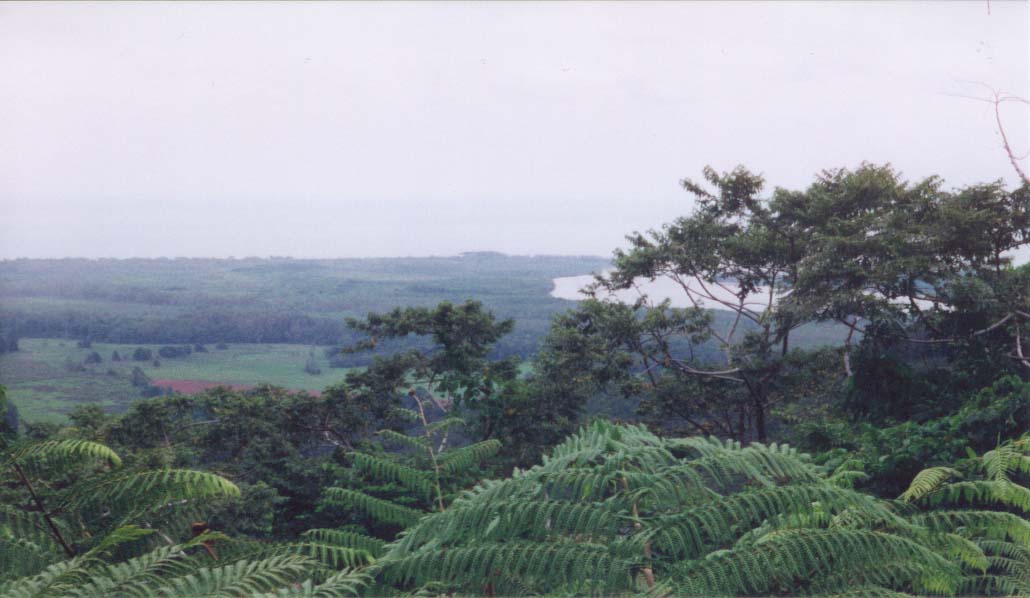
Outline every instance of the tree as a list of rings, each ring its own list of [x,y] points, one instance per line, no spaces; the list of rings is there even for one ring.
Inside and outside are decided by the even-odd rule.
[[[1007,193],[999,182],[946,192],[935,176],[910,185],[888,166],[861,165],[857,170],[824,171],[805,192],[776,189],[769,198],[762,198],[763,178],[741,167],[727,174],[706,167],[703,175],[713,190],[687,179],[682,185],[697,199],[694,212],[656,230],[630,235],[630,249],[615,251],[614,268],[587,290],[595,297],[578,308],[579,325],[602,338],[603,350],[633,374],[632,392],[663,392],[663,388],[703,385],[705,397],[687,410],[697,431],[712,430],[736,438],[767,438],[767,419],[787,367],[792,337],[800,326],[816,322],[836,322],[844,327],[841,353],[844,376],[854,374],[851,357],[856,340],[961,345],[968,354],[987,351],[992,370],[982,370],[988,382],[1023,358],[1020,320],[1030,313],[1027,270],[1013,268],[1007,252],[1030,242],[1030,187]],[[652,300],[638,283],[665,278],[681,290],[687,309]],[[631,307],[607,302],[608,293],[635,289],[639,298]]]
[[[364,371],[347,373],[347,383],[356,393],[373,395],[385,404],[398,405],[402,388],[421,387],[431,405],[423,406],[420,393],[410,394],[423,410],[431,410],[440,415],[449,411],[452,404],[476,413],[483,413],[499,388],[516,377],[516,360],[489,361],[488,357],[497,341],[513,329],[514,321],[510,319],[499,321],[477,301],[468,301],[458,306],[445,301],[432,309],[421,307],[398,308],[386,314],[371,313],[364,320],[347,319],[348,327],[368,336],[347,351],[373,350],[381,340],[414,336],[424,340],[424,345],[384,357],[376,356]],[[481,428],[482,438],[490,438],[493,433],[489,418],[479,417],[473,423]]]

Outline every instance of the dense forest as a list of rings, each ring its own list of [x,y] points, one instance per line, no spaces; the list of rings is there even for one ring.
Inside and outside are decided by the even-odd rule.
[[[400,284],[380,270],[376,282],[352,283],[335,276],[331,262],[167,260],[167,280],[135,281],[130,262],[6,262],[0,266],[7,350],[17,350],[17,334],[128,342],[211,343],[249,339],[330,343],[363,365],[317,395],[266,386],[243,391],[226,388],[140,400],[120,414],[83,404],[62,424],[21,422],[7,405],[0,433],[0,596],[482,596],[1030,595],[1030,318],[1030,268],[1011,257],[1030,246],[1030,184],[1012,190],[997,182],[949,190],[939,177],[907,182],[888,165],[824,171],[806,189],[767,189],[763,177],[742,168],[682,183],[695,200],[693,212],[646,233],[633,233],[609,260],[547,258],[546,277],[606,268],[579,303],[557,301],[533,341],[509,340],[523,328],[524,285],[543,284],[514,276],[516,259],[483,254],[452,259],[468,269],[467,279]],[[332,327],[262,321],[275,303],[336,323]],[[673,280],[692,308],[648,296],[640,280]],[[834,344],[798,343],[798,331],[816,324],[846,331]],[[300,278],[323,281],[318,294],[291,291]],[[637,289],[634,303],[607,301],[610,292]],[[445,258],[412,262],[431,271]],[[29,267],[48,269],[45,278],[28,277]],[[125,311],[91,311],[122,302]]]
[[[396,307],[421,306],[476,297],[497,314],[517,320],[517,326],[496,348],[497,356],[530,355],[548,327],[552,315],[568,307],[570,302],[550,297],[553,278],[600,270],[608,265],[607,258],[548,256],[522,257],[489,252],[474,252],[455,257],[312,260],[281,258],[201,259],[105,259],[9,260],[0,262],[0,334],[5,341],[9,336],[67,338],[100,342],[148,344],[291,343],[338,346],[352,341],[343,318]]]

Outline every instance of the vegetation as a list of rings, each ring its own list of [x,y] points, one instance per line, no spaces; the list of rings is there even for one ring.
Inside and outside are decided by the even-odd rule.
[[[352,342],[343,319],[398,307],[434,305],[442,301],[460,302],[472,296],[480,299],[490,310],[517,321],[517,328],[497,348],[497,356],[531,355],[539,338],[546,333],[551,315],[568,307],[570,302],[550,297],[553,277],[576,275],[606,267],[608,260],[600,257],[518,257],[482,251],[456,257],[424,258],[305,260],[285,258],[205,259],[116,259],[9,260],[0,262],[0,337],[67,338],[131,345],[176,345],[200,343],[280,343],[341,346]]]
[[[660,592],[681,595],[717,595],[803,593],[1019,594],[1030,590],[1030,522],[1007,510],[1030,511],[1030,490],[1016,481],[1030,472],[1030,440],[1007,443],[961,465],[980,479],[956,481],[960,470],[941,466],[922,471],[898,501],[881,500],[851,489],[861,473],[843,466],[830,473],[788,447],[700,438],[662,439],[642,428],[597,422],[556,447],[542,464],[504,480],[483,483],[446,505],[436,477],[437,507],[430,515],[339,487],[328,489],[326,498],[407,530],[390,544],[343,529],[312,529],[298,541],[258,545],[202,531],[194,539],[154,548],[143,544],[154,528],[121,525],[80,555],[67,545],[68,559],[47,567],[47,557],[24,551],[23,519],[10,518],[2,529],[13,550],[3,552],[14,580],[1,587],[6,595],[213,595],[267,592],[349,595],[403,591],[498,595],[545,593],[619,595]],[[237,489],[223,479],[194,472],[157,471],[118,476],[115,487],[88,500],[122,504],[116,498],[177,492],[192,498],[208,493],[233,493]],[[6,459],[20,473],[33,459],[51,462],[88,458],[118,463],[118,456],[104,446],[79,440],[29,445]],[[433,495],[433,478],[409,467],[357,453],[354,467],[400,484],[416,495]],[[444,463],[470,462],[488,456],[488,450],[469,447],[466,458],[452,458]],[[62,536],[55,525],[51,536],[34,533],[40,545]],[[423,438],[404,438],[424,450]]]
[[[936,177],[909,184],[887,166],[824,172],[804,191],[778,189],[763,197],[763,179],[742,168],[726,174],[705,170],[706,185],[683,183],[697,199],[696,211],[656,231],[635,235],[589,289],[593,296],[560,313],[527,344],[505,345],[521,326],[518,314],[463,297],[350,312],[339,308],[331,347],[240,344],[249,337],[158,329],[153,342],[113,345],[104,341],[143,324],[128,310],[117,326],[77,331],[70,341],[12,336],[0,364],[17,400],[34,382],[58,377],[93,380],[112,397],[121,384],[135,398],[118,413],[94,402],[67,410],[67,422],[32,422],[0,391],[0,596],[275,596],[486,595],[712,596],[737,595],[1016,596],[1030,594],[1030,365],[1024,331],[1030,323],[1030,266],[1013,264],[1010,252],[1030,246],[1030,189],[988,184],[947,191]],[[231,382],[247,353],[262,354],[261,376],[282,386],[225,387],[140,399],[169,374]],[[239,271],[197,284],[238,283],[243,298],[255,267],[286,288],[315,271],[334,278],[332,262],[244,261]],[[693,308],[647,297],[640,280],[672,279]],[[804,327],[833,325],[845,331],[835,342],[817,346],[796,342]],[[511,274],[514,257],[464,256],[491,275]],[[220,273],[224,264],[200,260],[161,265]],[[19,263],[12,294],[23,298],[35,293]],[[610,292],[640,290],[634,305],[610,301]],[[46,293],[80,294],[84,288],[53,283]],[[392,285],[410,273],[395,272],[376,283]],[[240,313],[262,313],[263,307],[243,301]],[[313,298],[301,292],[290,299],[298,309]],[[315,344],[303,325],[288,333]],[[510,291],[521,284],[516,277],[496,287]],[[104,277],[132,264],[111,264]]]
[[[7,387],[10,398],[18,405],[27,421],[42,422],[65,422],[68,414],[81,405],[100,405],[113,412],[123,412],[143,395],[143,391],[156,380],[186,382],[177,388],[197,391],[220,384],[237,387],[254,387],[271,384],[299,391],[317,392],[332,384],[342,382],[349,370],[330,367],[328,358],[320,351],[311,352],[310,346],[281,344],[235,344],[224,350],[194,351],[187,356],[162,360],[160,367],[153,367],[153,357],[160,345],[123,345],[95,342],[92,349],[104,358],[99,364],[84,363],[91,350],[76,348],[75,343],[56,339],[21,338],[19,352],[0,356],[0,378]],[[138,348],[153,354],[140,362],[129,358]],[[319,376],[305,373],[304,366],[311,362],[322,372]],[[112,353],[118,353],[122,359],[108,359]]]

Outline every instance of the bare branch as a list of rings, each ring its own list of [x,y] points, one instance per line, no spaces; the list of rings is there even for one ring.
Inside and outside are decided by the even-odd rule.
[[[673,359],[668,360],[680,370],[691,374],[712,377],[741,383],[745,383],[744,379],[737,377],[731,375],[742,372],[740,368],[734,368],[723,370],[714,371],[697,369],[690,366],[684,361]]]
[[[995,91],[993,103],[995,118],[999,133],[1002,139],[1003,147],[1013,167],[1023,184],[1030,186],[1030,179],[1020,166],[1018,158],[1009,141],[1002,119],[1000,112],[1000,107],[1003,102],[1008,101],[1014,101],[1022,103],[1030,103],[1028,100],[1014,96],[1004,96]]]
[[[1014,313],[1010,313],[997,322],[990,326],[981,330],[974,332],[971,336],[978,336],[986,333],[991,331],[999,327],[1012,318],[1017,314]]]
[[[1021,332],[1019,324],[1017,322],[1016,329],[1016,350],[1018,358],[1024,366],[1030,368],[1030,361],[1023,353],[1021,339]]]

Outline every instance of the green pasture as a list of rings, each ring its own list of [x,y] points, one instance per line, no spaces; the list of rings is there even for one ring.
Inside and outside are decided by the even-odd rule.
[[[347,370],[330,368],[322,347],[286,344],[230,344],[226,350],[217,350],[209,344],[207,353],[194,352],[182,358],[159,358],[160,364],[132,361],[131,356],[137,347],[150,348],[155,356],[162,345],[94,343],[91,348],[78,348],[75,340],[26,338],[19,341],[20,351],[0,355],[0,384],[5,385],[22,418],[27,421],[61,421],[78,404],[96,404],[112,411],[122,411],[141,397],[140,389],[133,387],[130,380],[132,369],[138,366],[152,379],[197,380],[245,385],[271,384],[292,389],[316,391],[343,380]],[[304,366],[311,352],[322,370],[320,376],[304,373]],[[84,371],[78,368],[93,350],[103,358],[102,363],[85,365]],[[116,363],[110,359],[116,350],[123,360]]]

